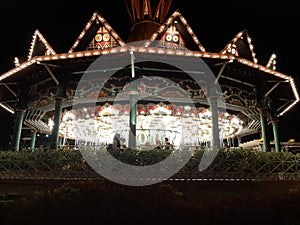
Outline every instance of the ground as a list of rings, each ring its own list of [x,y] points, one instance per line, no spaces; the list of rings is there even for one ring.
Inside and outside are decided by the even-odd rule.
[[[58,218],[66,224],[94,224],[97,217],[106,224],[117,224],[135,219],[141,224],[204,224],[208,225],[217,224],[264,224],[293,225],[300,224],[300,217],[298,213],[300,202],[300,181],[204,181],[198,182],[176,181],[169,181],[145,187],[132,187],[115,184],[108,181],[95,182],[83,181],[64,182],[58,181],[20,181],[2,181],[0,185],[0,196],[7,199],[1,202],[8,202],[10,197],[15,202],[20,201],[19,205],[3,204],[2,208],[6,215],[1,215],[2,219],[6,219],[12,224],[18,224],[20,217],[23,223],[25,219],[32,224],[41,224],[41,218],[47,220],[51,224],[55,223],[54,218]],[[88,223],[82,222],[78,213],[83,214],[93,213],[92,217],[85,217]],[[12,219],[9,215],[16,215]],[[40,194],[36,195],[38,190]]]

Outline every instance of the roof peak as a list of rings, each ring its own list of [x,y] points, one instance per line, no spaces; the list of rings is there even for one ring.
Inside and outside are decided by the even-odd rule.
[[[145,20],[149,20],[154,21],[160,23],[160,24],[164,22],[168,15],[169,10],[172,2],[172,0],[125,0],[125,3],[131,20],[132,24],[135,24],[141,21]]]
[[[130,33],[127,40],[127,43],[142,40],[148,40],[153,33],[163,24],[168,16],[168,14],[172,0],[125,0],[125,2],[131,21],[133,25]]]

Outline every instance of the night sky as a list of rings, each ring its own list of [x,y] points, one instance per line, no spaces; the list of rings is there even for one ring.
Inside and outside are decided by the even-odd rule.
[[[300,49],[298,33],[300,17],[299,8],[296,1],[287,0],[278,2],[252,1],[193,1],[173,0],[169,16],[178,8],[195,33],[202,44],[208,52],[220,52],[231,39],[239,32],[246,29],[251,38],[258,61],[264,58],[269,58],[272,53],[277,54],[277,71],[291,76],[295,78],[300,90],[300,68],[299,57]],[[109,0],[51,1],[32,1],[6,1],[4,5],[0,7],[1,40],[0,45],[0,75],[13,67],[13,57],[27,57],[32,35],[37,28],[57,53],[67,52],[73,44],[94,12],[98,11],[122,38],[126,40],[132,26],[123,0]],[[298,119],[300,108],[299,104],[281,118],[280,126],[282,141],[286,141],[293,138],[300,142],[300,123]],[[11,131],[12,115],[0,108],[0,119],[2,136],[0,145],[6,145]]]

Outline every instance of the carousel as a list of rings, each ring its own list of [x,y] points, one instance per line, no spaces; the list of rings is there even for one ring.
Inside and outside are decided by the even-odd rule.
[[[136,145],[140,147],[155,146],[162,144],[165,137],[168,137],[173,146],[179,147],[183,145],[208,147],[211,139],[211,125],[212,123],[210,110],[204,107],[196,108],[192,108],[189,105],[181,106],[168,105],[163,102],[157,104],[151,103],[144,105],[137,105],[136,130]],[[70,139],[74,140],[76,146],[83,141],[87,143],[97,145],[106,145],[113,142],[115,135],[118,134],[123,145],[129,147],[129,141],[130,123],[129,119],[130,115],[130,105],[126,105],[105,103],[103,106],[94,108],[92,107],[75,110],[66,111],[63,115],[60,127],[60,132],[65,140]],[[243,121],[236,116],[226,112],[223,118],[219,118],[219,123],[222,128],[223,132],[220,138],[228,140],[241,131],[243,127]],[[53,120],[49,119],[48,123],[51,130],[53,129]]]
[[[0,106],[14,115],[14,128],[12,132],[12,148],[19,152],[20,141],[25,134],[23,127],[29,128],[31,132],[30,141],[30,148],[34,150],[37,132],[50,135],[50,148],[55,149],[63,146],[71,141],[76,146],[83,143],[87,145],[106,145],[112,143],[115,137],[119,137],[123,146],[135,148],[156,145],[168,137],[174,147],[188,146],[201,147],[222,146],[237,147],[242,144],[244,138],[255,133],[259,133],[263,141],[262,151],[271,151],[270,138],[274,138],[274,151],[281,151],[278,123],[280,118],[300,101],[296,85],[292,77],[276,70],[276,55],[272,54],[267,62],[258,62],[250,37],[246,29],[241,31],[219,52],[211,52],[206,50],[195,34],[182,13],[178,10],[169,14],[171,0],[126,0],[125,4],[132,23],[132,29],[125,41],[99,12],[95,12],[67,52],[56,52],[39,30],[34,31],[27,58],[15,57],[15,67],[0,76],[0,89],[1,93]],[[200,60],[202,67],[192,66],[195,58]],[[176,67],[178,63],[182,65],[189,65],[189,70]],[[269,134],[267,127],[272,124],[273,134]],[[207,73],[212,73],[213,79],[207,80]],[[211,92],[212,83],[217,86]],[[189,74],[197,74],[196,79]]]

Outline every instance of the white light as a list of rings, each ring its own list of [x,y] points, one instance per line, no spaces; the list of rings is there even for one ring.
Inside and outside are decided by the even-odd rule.
[[[14,111],[8,107],[1,103],[0,102],[0,106],[4,109],[13,114],[14,114]]]
[[[176,114],[173,106],[158,104],[147,109],[150,114],[146,114],[139,110],[137,117],[137,137],[144,136],[143,140],[138,140],[139,144],[145,144],[146,141],[154,145],[158,137],[161,141],[165,135],[169,136],[173,143],[178,146],[181,144],[196,145],[200,142],[208,142],[211,138],[211,113],[208,109],[201,111],[203,113],[198,113],[198,109],[189,106],[176,108],[179,110],[184,109],[182,113]],[[88,108],[84,108],[70,112],[69,114],[75,114],[76,120],[63,120],[60,127],[60,133],[65,133],[67,138],[95,143],[111,143],[115,133],[120,133],[127,144],[128,142],[129,123],[127,109],[128,105],[109,105],[109,107],[104,106],[98,109]],[[227,113],[224,119],[219,118],[220,128],[225,130],[220,135],[221,138],[231,137],[241,130],[242,126],[242,122],[236,117]],[[101,112],[95,115],[95,111]]]
[[[50,118],[48,121],[48,125],[50,130],[52,130],[54,125],[54,121]]]
[[[21,66],[20,65],[20,63],[18,57],[15,57],[14,60],[15,67]]]

